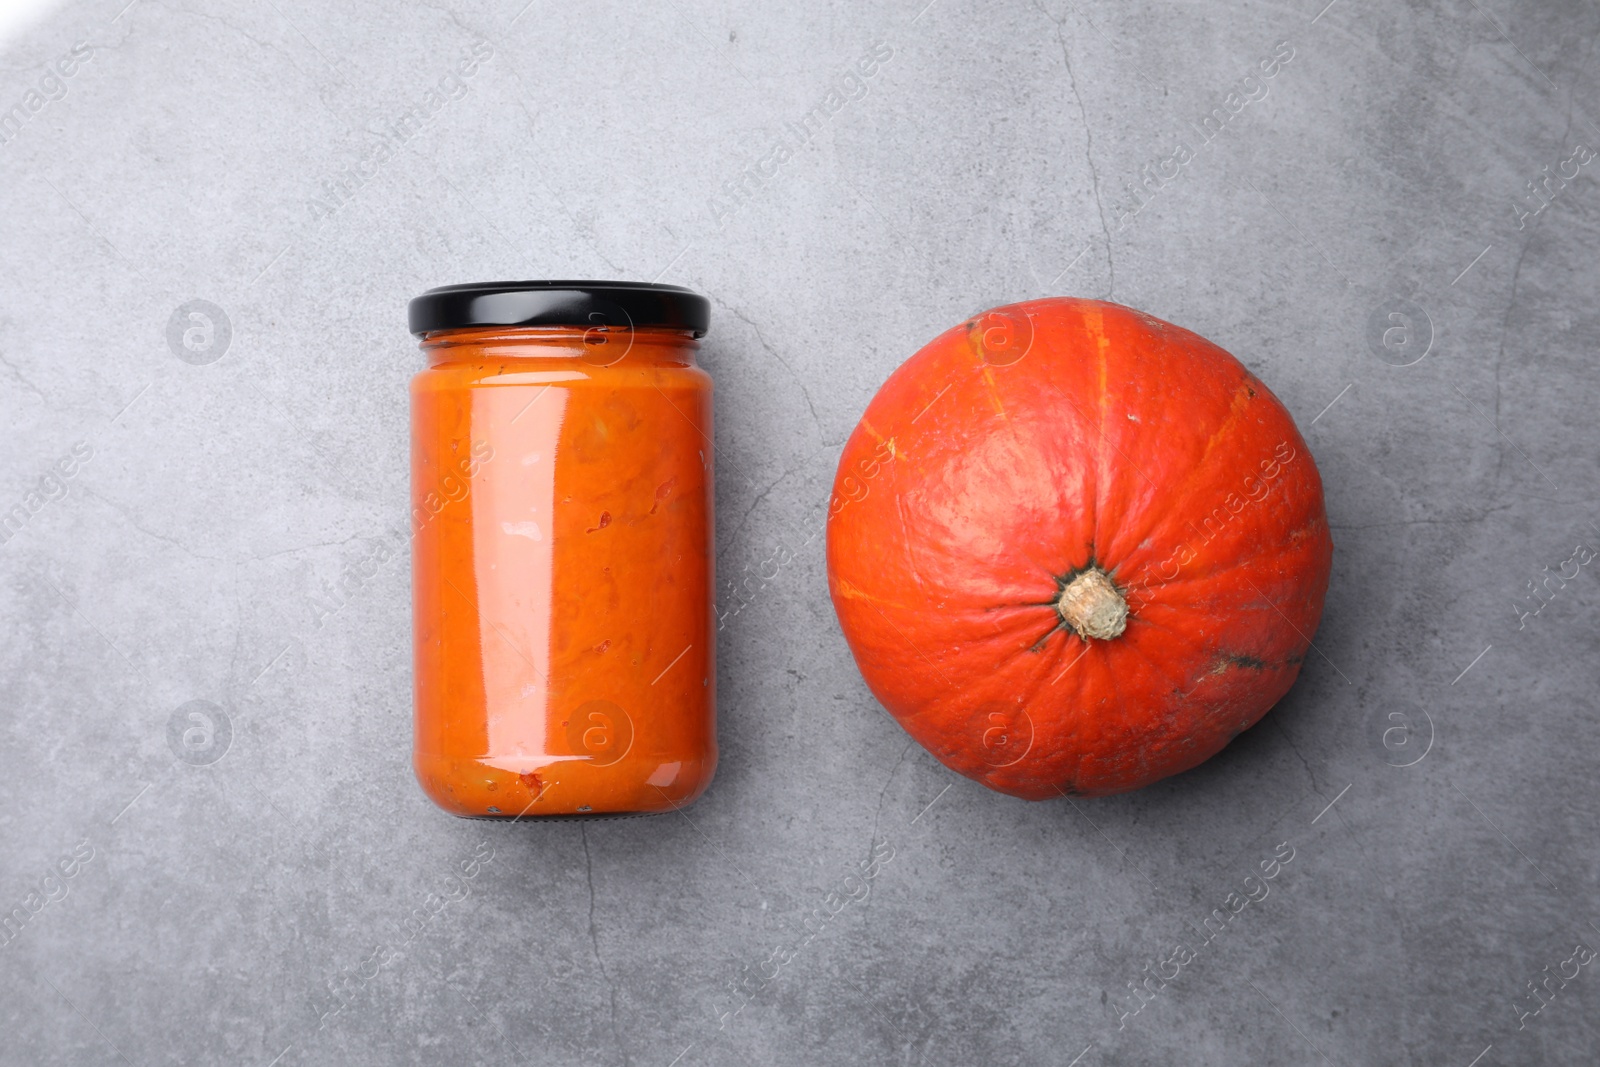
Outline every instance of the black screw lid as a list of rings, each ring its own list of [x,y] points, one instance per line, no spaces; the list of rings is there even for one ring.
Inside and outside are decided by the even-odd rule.
[[[630,328],[670,328],[690,331],[697,337],[705,335],[709,325],[709,302],[704,296],[679,286],[643,282],[534,280],[461,284],[434,288],[409,302],[409,330],[419,337],[434,331],[487,326],[556,326]]]

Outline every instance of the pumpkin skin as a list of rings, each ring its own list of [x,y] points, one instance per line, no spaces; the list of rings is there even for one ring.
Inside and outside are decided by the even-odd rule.
[[[830,594],[845,637],[869,689],[910,735],[949,768],[1003,793],[1033,800],[1124,793],[1196,766],[1262,717],[1294,683],[1320,619],[1333,556],[1321,481],[1309,451],[1282,402],[1230,354],[1195,334],[1118,304],[1058,297],[994,309],[942,334],[901,366],[879,390],[843,449],[826,524]]]

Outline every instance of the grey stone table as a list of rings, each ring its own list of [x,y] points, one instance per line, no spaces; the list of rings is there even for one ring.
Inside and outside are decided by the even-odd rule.
[[[87,0],[51,10],[6,43],[0,65],[0,409],[7,435],[0,475],[0,782],[0,1060],[7,1064],[1243,1064],[1579,1064],[1600,1051],[1596,745],[1600,599],[1596,389],[1600,110],[1595,5],[1521,0],[1136,2],[570,5],[462,0],[375,5],[211,0]],[[1205,767],[1128,797],[1029,805],[952,775],[911,742],[865,691],[826,598],[820,523],[840,446],[879,382],[922,343],[977,309],[1060,292],[1110,298],[1192,328],[1237,353],[1294,411],[1324,475],[1337,552],[1317,655],[1279,708]],[[404,327],[404,301],[435,283],[535,276],[661,278],[714,297],[705,361],[718,380],[721,772],[684,817],[537,826],[456,821],[432,809],[410,777],[406,382],[421,360]],[[868,891],[846,878],[878,851]]]

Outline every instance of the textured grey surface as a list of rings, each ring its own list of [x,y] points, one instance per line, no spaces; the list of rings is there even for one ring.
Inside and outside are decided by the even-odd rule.
[[[0,56],[0,107],[23,109],[0,149],[0,413],[6,428],[0,506],[27,519],[0,547],[1,908],[23,910],[0,946],[0,1060],[6,1063],[1121,1064],[1578,1064],[1597,1058],[1600,975],[1573,948],[1600,945],[1595,764],[1600,563],[1582,566],[1537,615],[1518,615],[1528,585],[1600,540],[1596,497],[1597,167],[1573,162],[1543,211],[1527,186],[1599,142],[1594,5],[1507,0],[1067,3],[581,6],[461,1],[396,6],[100,0],[57,8]],[[938,767],[875,705],[855,672],[826,597],[820,523],[839,448],[878,383],[921,343],[981,307],[1058,292],[1115,299],[1192,328],[1237,353],[1293,410],[1323,472],[1338,552],[1319,649],[1282,705],[1207,766],[1129,797],[1035,805],[993,794]],[[405,382],[421,361],[403,326],[404,301],[428,285],[511,276],[660,276],[715,298],[704,360],[718,381],[721,770],[687,818],[513,827],[449,819],[429,806],[410,776]],[[1283,844],[1294,856],[1210,945],[1197,930]],[[1195,955],[1142,1009],[1129,984],[1162,969],[1179,942]],[[199,757],[174,758],[197,707],[220,727]],[[1183,143],[1194,157],[1138,198],[1128,188]],[[177,314],[198,299],[222,309],[228,340]],[[434,115],[406,137],[392,123],[443,85]],[[866,900],[845,889],[876,843],[882,856]],[[1244,80],[1284,40],[1294,55],[1270,80]],[[844,76],[875,44],[893,52],[867,79]],[[791,127],[821,103],[826,127],[802,146]],[[1208,143],[1194,128],[1215,107],[1230,117]],[[1566,970],[1541,1012],[1529,984]],[[1381,315],[1407,301],[1410,342]],[[479,40],[492,55],[448,81]],[[80,41],[90,58],[48,73]]]

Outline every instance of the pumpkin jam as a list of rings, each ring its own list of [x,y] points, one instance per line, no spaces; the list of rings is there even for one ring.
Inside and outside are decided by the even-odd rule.
[[[462,816],[518,818],[660,812],[687,803],[704,790],[715,769],[711,425],[711,379],[694,361],[694,332],[667,328],[607,329],[539,325],[474,327],[426,332],[422,346],[430,364],[411,384],[415,679],[414,768],[424,791],[445,811]]]

